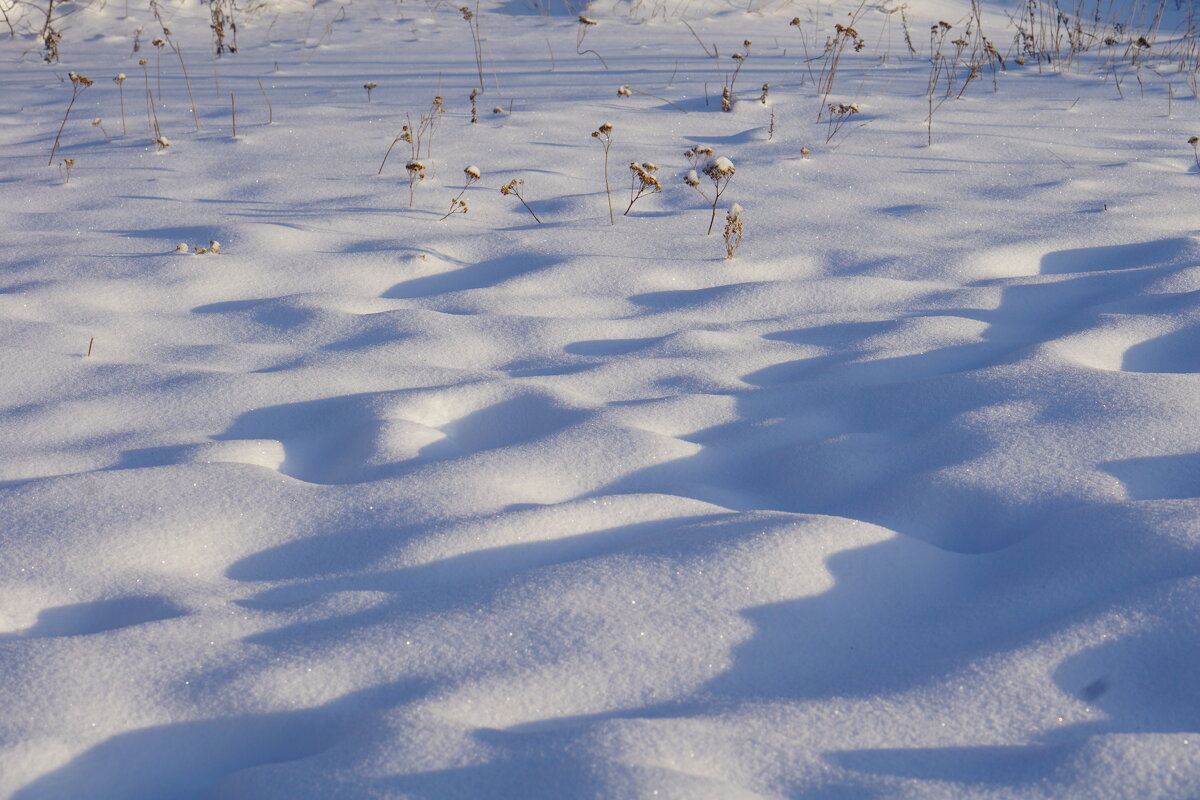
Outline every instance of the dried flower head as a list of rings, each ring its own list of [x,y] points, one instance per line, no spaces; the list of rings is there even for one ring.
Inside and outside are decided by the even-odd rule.
[[[481,172],[478,167],[471,165],[464,169],[464,172],[470,179],[477,180],[481,179]]]
[[[714,181],[718,181],[726,179],[735,173],[735,167],[731,160],[723,156],[710,160],[703,169],[704,174]]]
[[[631,97],[633,92],[629,85],[623,85],[618,88],[617,92],[618,96],[627,97]]]
[[[126,80],[126,76],[124,73],[120,73],[112,79],[117,85],[122,83]]]
[[[210,240],[209,251],[214,254],[220,254],[222,246],[221,243],[215,240]]]
[[[596,20],[581,14],[578,18],[579,23],[586,26],[594,26],[598,24]]]
[[[689,186],[695,188],[699,187],[700,183],[700,179],[697,171],[693,169],[688,171],[683,181]]]

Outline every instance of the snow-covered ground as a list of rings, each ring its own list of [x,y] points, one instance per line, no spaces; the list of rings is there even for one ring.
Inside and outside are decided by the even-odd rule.
[[[510,0],[470,8],[424,2],[280,3],[235,9],[237,52],[214,56],[209,5],[110,1],[61,8],[59,63],[44,63],[32,8],[10,10],[16,34],[0,41],[0,797],[19,798],[1140,798],[1200,796],[1200,164],[1187,138],[1200,131],[1192,5],[1108,4],[1036,8],[939,0],[873,5],[655,0],[576,7]],[[694,189],[684,151],[707,148],[735,165],[714,211],[702,152]],[[663,190],[630,203],[630,162],[653,163]],[[721,231],[731,202],[743,206],[744,241],[729,260]],[[403,125],[428,119],[419,154],[399,140]],[[728,114],[720,94],[738,65],[743,55]]]

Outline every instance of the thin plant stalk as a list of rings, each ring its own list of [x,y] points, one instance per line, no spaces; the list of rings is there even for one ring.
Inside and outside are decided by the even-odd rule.
[[[53,164],[55,154],[60,144],[61,136],[70,113],[77,98],[82,91],[91,86],[93,82],[85,77],[76,73],[72,72],[69,75],[72,85],[72,96],[67,108],[62,122],[56,135],[48,162],[48,166]]]

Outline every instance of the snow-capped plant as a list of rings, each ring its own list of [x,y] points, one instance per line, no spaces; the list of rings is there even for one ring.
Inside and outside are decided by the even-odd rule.
[[[373,81],[369,81],[363,84],[363,88],[364,88],[367,94],[367,102],[370,103],[371,101],[371,94],[374,89],[377,88],[377,83]]]
[[[707,233],[710,235],[715,221],[715,212],[721,196],[727,187],[736,170],[731,160],[723,156],[709,159],[701,170],[704,175],[712,181],[714,194],[711,198],[700,188],[701,182],[699,173],[694,169],[688,171],[685,176],[684,181],[687,185],[693,188],[710,204],[712,212]]]
[[[481,179],[481,171],[475,165],[470,165],[463,170],[466,177],[464,186],[452,200],[449,211],[438,221],[444,220],[453,214],[457,213],[466,214],[469,209],[465,201],[461,199],[463,195],[471,185]]]
[[[122,123],[122,136],[127,135],[127,129],[125,113],[125,109],[123,95],[123,84],[126,79],[125,73],[120,73],[112,79],[118,86],[121,117]]]
[[[596,20],[581,14],[578,18],[577,39],[576,51],[578,55],[591,54],[595,55],[600,61],[606,70],[608,65],[599,53],[592,49],[583,50],[582,45],[589,29],[599,24]]]

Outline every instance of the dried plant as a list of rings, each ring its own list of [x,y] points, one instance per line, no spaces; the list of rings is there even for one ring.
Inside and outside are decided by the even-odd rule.
[[[477,1],[474,13],[466,6],[460,7],[461,16],[468,24],[471,34],[477,68],[479,92],[484,92],[484,82],[482,61],[483,59],[481,37],[478,12],[479,6]]]
[[[71,172],[76,162],[76,160],[72,158],[65,158],[60,163],[60,168],[64,174],[64,184],[69,183]]]
[[[232,54],[237,52],[237,25],[233,15],[236,0],[210,0],[210,28],[213,33],[213,38],[216,57],[227,51]]]
[[[123,87],[126,77],[124,73],[120,73],[112,79],[118,85],[122,128],[122,136],[127,135],[127,131],[123,91]]]
[[[411,160],[405,166],[409,183],[409,208],[412,208],[414,199],[415,186],[426,177],[425,168],[424,164],[416,160]]]
[[[659,167],[649,162],[638,163],[632,162],[629,168],[632,174],[631,178],[630,202],[623,215],[628,215],[634,204],[637,200],[646,195],[661,192],[663,187],[653,173],[658,171]]]
[[[827,133],[826,144],[828,144],[848,120],[852,116],[858,114],[860,110],[857,105],[841,103],[842,104],[830,104],[828,108],[830,113],[827,119]]]
[[[606,70],[608,69],[606,61],[598,52],[593,49],[584,50],[582,47],[588,31],[592,27],[597,26],[598,22],[594,19],[581,14],[578,19],[576,51],[578,55],[591,54],[597,57]]]
[[[744,51],[741,53],[735,53],[730,57],[736,62],[736,66],[723,87],[721,100],[722,110],[728,112],[732,111],[735,99],[734,90],[736,80],[750,53],[751,41],[747,39],[743,41]]]
[[[512,179],[511,181],[500,188],[500,192],[506,196],[511,195],[516,197],[533,217],[537,223],[541,224],[541,221],[519,192],[519,186],[524,185],[524,180],[516,179]]]
[[[72,85],[72,96],[67,108],[62,122],[56,135],[48,162],[48,166],[54,164],[54,157],[60,144],[61,135],[74,104],[81,93],[93,84],[93,81],[80,74],[71,71],[68,76]]]
[[[743,238],[744,226],[742,215],[745,211],[738,203],[733,203],[727,213],[724,237],[727,260],[732,260]]]
[[[732,162],[726,157],[709,158],[701,172],[713,182],[713,194],[711,198],[700,188],[701,184],[700,176],[695,169],[689,170],[685,177],[685,183],[696,190],[711,206],[712,212],[707,233],[710,236],[715,222],[715,212],[721,196],[727,187],[736,170]]]
[[[685,157],[693,168],[698,169],[707,160],[714,156],[714,151],[710,148],[699,145],[695,145],[684,153]]]
[[[102,118],[94,118],[92,121],[92,125],[100,130],[106,141],[111,141],[111,138],[104,127]]]
[[[371,101],[371,94],[374,89],[377,88],[377,83],[373,81],[369,81],[362,86],[366,90],[367,96],[367,102],[370,103]]]
[[[171,144],[162,133],[156,111],[155,104],[148,77],[148,59],[139,59],[138,64],[143,68],[147,109],[147,120],[153,142],[163,151]]]
[[[1196,136],[1191,136],[1187,141],[1192,146],[1194,153],[1194,158],[1197,165],[1198,171],[1200,171],[1200,137]]]
[[[856,52],[861,52],[867,43],[853,26],[865,4],[865,0],[852,15],[850,25],[836,24],[834,38],[827,44],[825,56],[817,86],[818,93],[823,97],[818,115],[819,121],[829,103],[829,98],[832,93],[841,58],[847,47],[851,47]]]
[[[948,32],[952,29],[952,25],[944,20],[932,25],[930,31],[931,69],[927,87],[928,114],[927,119],[927,146],[932,146],[932,125],[934,114],[949,95],[952,90],[952,66],[948,61],[942,50]],[[943,75],[946,75],[947,89],[944,95],[935,101],[935,96]]]
[[[619,97],[632,97],[634,93],[659,100],[679,110],[683,113],[688,113],[685,109],[669,100],[660,96],[655,95],[633,88],[628,84],[618,87],[617,93]]]
[[[468,210],[466,202],[461,199],[463,195],[471,185],[481,179],[481,172],[476,166],[472,165],[465,168],[464,171],[466,178],[464,186],[460,192],[453,198],[450,205],[450,209],[439,221],[444,220],[453,214],[457,213],[466,214]]]
[[[444,113],[443,98],[439,95],[434,98],[428,111],[421,115],[416,126],[412,124],[411,116],[406,114],[407,124],[403,124],[401,133],[392,140],[381,162],[377,175],[381,173],[392,150],[396,144],[402,141],[410,144],[410,161],[418,161],[421,157],[422,143],[425,145],[425,159],[431,158],[431,150],[433,134],[440,114]]]
[[[261,92],[262,92],[265,101],[268,108],[268,125],[273,124],[273,108],[267,93],[261,79],[257,80]]]
[[[161,74],[161,55],[162,49],[166,44],[166,40],[161,37],[157,37],[150,42],[156,51],[156,90],[160,103],[162,99]]]
[[[611,189],[608,174],[608,170],[609,152],[612,144],[611,133],[613,126],[608,123],[604,123],[591,133],[591,137],[597,139],[603,148],[604,156],[604,179],[608,203],[610,218],[610,224],[615,226],[615,220],[612,203]]]

